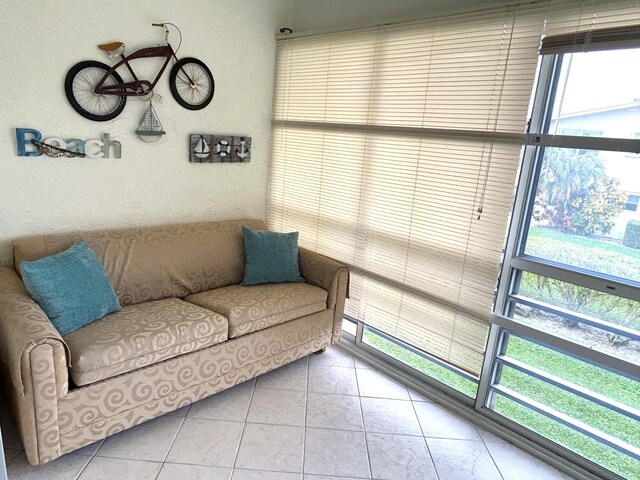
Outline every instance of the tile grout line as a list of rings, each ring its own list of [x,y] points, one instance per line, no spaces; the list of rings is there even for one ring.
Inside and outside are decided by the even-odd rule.
[[[416,409],[415,403],[412,399],[412,405],[414,413],[415,414],[422,433],[422,437],[432,464],[437,478],[440,479],[440,475],[435,464],[434,458],[429,446],[427,439],[424,433],[424,430]],[[410,397],[411,395],[410,391],[409,393]]]
[[[189,412],[193,403],[190,403],[184,416],[181,421],[179,426],[172,440],[168,449],[167,450],[161,463],[161,466],[155,478],[157,480],[171,451],[180,432],[187,418]]]
[[[306,379],[305,400],[305,404],[303,424],[303,430],[302,461],[302,465],[301,478],[304,478],[305,470],[306,451],[307,435],[307,416],[309,393],[310,373],[310,369],[311,359],[307,355],[307,372]]]
[[[493,455],[487,445],[484,439],[478,430],[477,426],[473,425],[475,429],[479,436],[483,446],[491,459],[497,470],[500,476],[504,479],[504,476]]]
[[[107,438],[103,438],[100,442],[100,444],[93,454],[92,455],[91,454],[89,459],[82,468],[75,478],[75,480],[78,480],[84,472],[93,459],[96,457],[98,452],[105,442]]]
[[[303,475],[298,472],[279,470],[262,469],[248,468],[243,468],[239,469],[236,469],[236,471],[261,472],[259,473],[273,473],[299,475]],[[371,480],[364,477],[358,477],[339,475],[331,475],[330,478],[337,478],[347,480]],[[323,477],[327,477],[322,474],[308,474],[306,475],[316,477],[318,476]]]
[[[18,450],[18,453],[14,455],[12,459],[8,462],[7,462],[5,466],[8,468],[11,463],[19,456],[20,456],[21,453],[25,452],[25,457],[26,455],[26,453],[23,447],[20,449],[12,449],[14,450]]]
[[[233,475],[233,473],[236,468],[236,465],[240,450],[242,442],[246,428],[248,418],[257,384],[257,377],[254,377],[255,379],[253,384],[245,418],[241,434],[236,451],[233,464],[231,468],[232,469],[230,479]]]
[[[319,426],[308,427],[310,428],[320,430],[326,430],[348,432],[363,432],[363,429],[350,428],[331,426],[333,427]],[[274,426],[295,427],[302,427],[305,425],[301,425],[292,423],[268,423],[255,421],[247,422],[247,424],[256,425]],[[244,424],[245,422],[238,420],[224,420],[199,417],[189,417],[191,418],[204,421],[231,423],[240,423]],[[422,434],[387,433],[389,432],[375,431],[371,431],[371,433],[375,433],[393,435],[409,436],[410,437],[422,438]],[[315,395],[325,395],[325,392],[309,392]],[[287,391],[295,393],[305,393],[297,391],[287,390]],[[447,437],[431,437],[433,438],[450,439]],[[127,458],[111,456],[113,457],[104,457],[107,458]],[[376,399],[376,397],[364,397],[367,398],[371,398]],[[453,440],[466,440],[464,439],[451,439]],[[356,396],[349,396],[356,399]]]
[[[360,410],[362,418],[363,424],[363,431],[365,439],[365,445],[367,456],[369,471],[369,478],[373,478],[370,453],[366,425],[362,403],[362,398],[360,394],[359,382],[356,368],[354,362],[354,372],[356,380],[356,384],[358,392],[358,402],[360,406]]]
[[[501,471],[490,450],[487,445],[487,443],[482,435],[481,435],[477,425],[473,423],[472,424],[472,425],[484,447],[487,452],[492,460],[494,464],[500,475],[504,478]]]

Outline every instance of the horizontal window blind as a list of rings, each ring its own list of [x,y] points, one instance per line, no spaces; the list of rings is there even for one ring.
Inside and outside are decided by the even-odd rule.
[[[539,48],[551,6],[547,3],[341,33],[278,40],[273,128],[273,154],[270,177],[268,219],[272,229],[300,232],[300,245],[339,259],[352,267],[353,277],[346,313],[476,376],[480,371],[519,160]]]
[[[602,50],[608,50],[614,48],[636,48],[640,47],[640,26],[632,26],[628,27],[617,27],[594,31],[590,30],[562,35],[547,37],[543,40],[540,54],[566,53],[573,52],[582,52]]]
[[[548,15],[545,28],[545,36],[542,41],[540,54],[546,54],[595,51],[604,49],[621,48],[637,48],[640,44],[640,0],[605,2],[593,0],[580,1],[556,2],[551,8],[553,13]]]

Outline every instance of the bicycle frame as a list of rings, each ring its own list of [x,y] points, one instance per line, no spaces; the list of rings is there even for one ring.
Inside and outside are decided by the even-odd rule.
[[[95,89],[95,93],[124,96],[135,96],[148,93],[153,89],[164,72],[172,57],[178,60],[171,45],[168,42],[166,46],[151,47],[140,49],[128,56],[120,54],[121,60],[109,69],[101,79]],[[155,57],[165,57],[166,59],[159,71],[153,82],[138,79],[129,61],[142,58],[153,58]],[[107,78],[122,65],[125,65],[135,81],[114,85],[103,85]],[[181,71],[186,75],[190,82],[192,81],[184,69]],[[144,87],[149,87],[146,91]]]

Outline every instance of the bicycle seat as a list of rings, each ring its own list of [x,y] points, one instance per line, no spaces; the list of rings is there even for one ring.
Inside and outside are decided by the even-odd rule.
[[[106,44],[98,45],[98,48],[110,54],[112,54],[118,50],[124,47],[124,43],[122,42],[113,42]]]

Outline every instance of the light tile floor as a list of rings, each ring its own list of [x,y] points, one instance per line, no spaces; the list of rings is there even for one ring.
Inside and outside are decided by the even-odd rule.
[[[41,467],[33,467],[28,464],[5,404],[0,407],[0,418],[10,479],[85,480],[334,480],[357,479],[420,480],[495,480],[566,480],[561,473],[519,449],[405,387],[336,348],[331,348],[321,355],[313,355],[194,404],[66,455]]]

